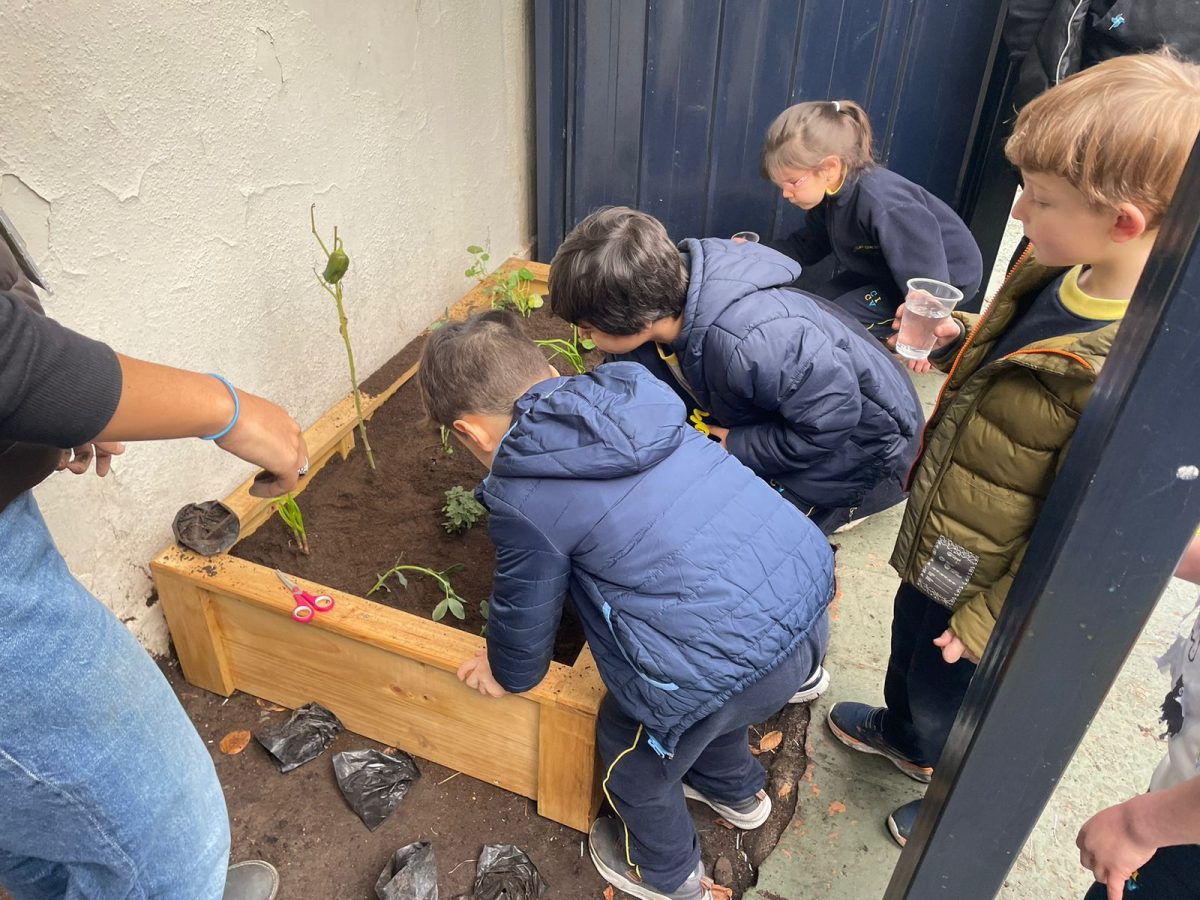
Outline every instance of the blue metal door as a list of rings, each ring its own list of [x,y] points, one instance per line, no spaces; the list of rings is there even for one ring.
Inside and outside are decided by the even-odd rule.
[[[956,205],[960,199],[966,164],[1005,0],[535,0],[538,258],[548,260],[569,228],[594,208],[608,204],[631,205],[658,215],[674,237],[727,236],[743,228],[758,231],[766,239],[795,230],[802,218],[759,174],[760,142],[771,119],[791,103],[815,99],[855,99],[871,114],[880,161]]]

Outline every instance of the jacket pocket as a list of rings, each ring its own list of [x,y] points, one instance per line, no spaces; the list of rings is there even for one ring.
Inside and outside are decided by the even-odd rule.
[[[625,660],[637,675],[652,686],[668,692],[678,691],[679,685],[667,679],[665,675],[650,663],[650,656],[622,619],[621,614],[613,609],[609,603],[603,602],[602,613],[614,642]]]

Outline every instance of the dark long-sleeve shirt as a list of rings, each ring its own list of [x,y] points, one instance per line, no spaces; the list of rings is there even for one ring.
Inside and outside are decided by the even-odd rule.
[[[120,367],[115,353],[108,346],[78,334],[45,317],[32,286],[20,271],[7,246],[0,240],[0,509],[54,471],[61,449],[81,445],[103,430],[117,408],[122,384]]]
[[[947,204],[920,186],[884,168],[875,166],[847,179],[841,188],[807,213],[805,227],[786,238],[768,245],[808,266],[833,253],[840,273],[853,272],[885,289],[893,286],[902,298],[909,278],[932,278],[958,287],[968,300],[978,292],[982,276],[982,258],[977,244],[963,221]]]

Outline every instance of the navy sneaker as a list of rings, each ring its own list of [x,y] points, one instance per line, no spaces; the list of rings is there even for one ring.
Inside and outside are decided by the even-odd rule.
[[[821,696],[829,688],[830,680],[828,672],[820,664],[806,681],[789,700],[788,704],[795,704],[811,702]]]
[[[713,900],[712,881],[704,876],[703,862],[699,863],[696,870],[677,888],[672,892],[661,891],[644,883],[636,866],[630,866],[626,854],[626,844],[623,824],[617,819],[602,817],[595,821],[589,832],[589,849],[592,860],[599,874],[620,891],[640,900]]]
[[[860,752],[884,756],[902,772],[918,782],[929,784],[933,772],[933,768],[918,765],[890,746],[884,738],[881,729],[881,720],[886,708],[854,702],[837,702],[828,710],[827,720],[830,730],[841,743]]]
[[[892,812],[887,819],[887,826],[892,836],[901,847],[905,846],[914,827],[920,812],[921,800],[919,799],[903,805]]]
[[[766,822],[772,812],[772,803],[766,792],[761,790],[751,797],[736,803],[724,803],[709,797],[685,782],[682,789],[686,798],[698,801],[707,805],[732,825],[741,830],[753,830]]]

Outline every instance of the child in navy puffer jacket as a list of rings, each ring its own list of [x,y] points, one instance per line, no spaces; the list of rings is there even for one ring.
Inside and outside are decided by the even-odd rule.
[[[597,719],[597,742],[606,772],[604,790],[622,821],[600,818],[589,834],[592,857],[602,875],[619,888],[640,897],[695,900],[712,896],[684,796],[699,799],[742,828],[760,826],[770,812],[763,769],[749,752],[747,727],[777,712],[798,689],[821,679],[833,578],[833,553],[817,528],[746,467],[687,425],[684,406],[672,391],[636,364],[612,362],[587,375],[558,377],[510,313],[491,311],[434,331],[424,351],[419,378],[426,410],[491,470],[476,494],[489,511],[489,532],[498,553],[485,653],[465,662],[458,674],[468,685],[492,696],[532,689],[546,675],[566,595],[571,594],[608,692]]]

